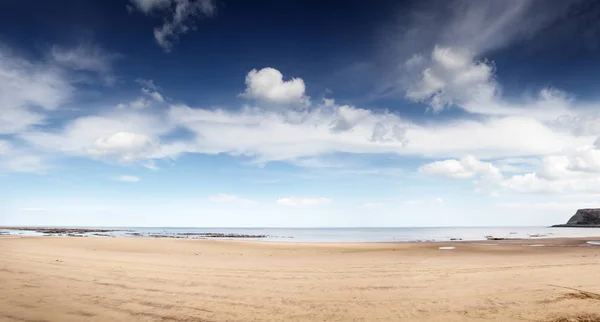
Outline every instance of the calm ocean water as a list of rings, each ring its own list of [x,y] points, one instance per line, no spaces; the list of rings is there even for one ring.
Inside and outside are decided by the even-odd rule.
[[[522,238],[527,239],[573,237],[600,237],[600,228],[561,228],[539,227],[442,227],[436,228],[432,227],[412,228],[213,228],[137,227],[101,227],[108,229],[117,229],[121,231],[102,233],[98,236],[93,233],[87,233],[83,235],[98,237],[129,237],[133,238],[162,236],[167,237],[198,238],[200,233],[216,233],[250,235],[266,235],[266,238],[254,239],[262,241],[295,242],[396,242],[419,241],[480,240],[485,240],[487,236],[503,238]],[[0,232],[16,235],[43,235],[43,234],[31,231],[6,230]],[[88,227],[69,227],[73,228],[90,228]]]

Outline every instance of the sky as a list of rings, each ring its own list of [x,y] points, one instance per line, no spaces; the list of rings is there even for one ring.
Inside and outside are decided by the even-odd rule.
[[[528,0],[375,1],[96,0],[6,1],[0,4],[0,225],[259,227],[354,227],[533,226],[563,223],[579,208],[600,207],[600,22],[600,2],[591,0],[540,1]]]

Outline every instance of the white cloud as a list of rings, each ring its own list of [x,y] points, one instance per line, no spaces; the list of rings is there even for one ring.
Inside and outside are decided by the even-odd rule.
[[[10,134],[19,132],[27,129],[34,125],[42,124],[46,117],[42,112],[52,110],[71,99],[73,88],[68,81],[65,74],[51,65],[44,63],[36,63],[19,58],[0,44],[0,134]]]
[[[433,50],[429,64],[422,64],[416,65],[412,56],[406,64],[413,68],[422,67],[418,70],[417,81],[406,92],[406,97],[412,100],[427,102],[434,111],[438,112],[448,106],[474,101],[486,103],[496,95],[497,87],[493,77],[494,67],[484,62],[475,61],[472,53],[465,49],[459,50],[451,48],[444,48],[436,46]]]
[[[590,147],[583,147],[570,152],[568,151],[563,155],[556,155],[548,156],[543,158],[539,167],[535,172],[527,173],[513,176],[503,181],[501,185],[517,192],[526,193],[562,193],[585,192],[595,192],[600,191],[600,168],[596,163],[596,158],[600,152]]]
[[[145,94],[149,96],[156,101],[162,103],[165,101],[162,95],[158,92],[149,90],[150,89],[143,88],[142,91]]]
[[[501,174],[498,168],[488,162],[483,162],[470,155],[459,160],[449,159],[451,160],[438,161],[426,164],[419,168],[419,171],[427,174],[444,176],[447,177],[462,179],[467,178],[473,178],[478,175],[482,175],[491,179],[497,179],[501,177]]]
[[[259,100],[267,103],[284,104],[291,104],[304,105],[308,103],[309,98],[305,96],[305,85],[303,80],[299,78],[293,78],[284,82],[282,73],[276,69],[268,67],[260,70],[253,69],[246,75],[246,89],[242,96],[251,99]]]
[[[130,103],[129,106],[130,108],[137,109],[141,109],[150,106],[150,102],[143,98],[138,98]]]
[[[212,202],[221,203],[243,204],[249,204],[256,203],[256,201],[250,199],[238,197],[238,196],[227,194],[217,194],[219,195],[212,196],[208,199]]]
[[[402,61],[402,74],[392,76],[400,80],[384,86],[385,92],[394,94],[402,92],[407,99],[426,103],[435,113],[454,106],[470,113],[482,115],[531,117],[538,120],[551,121],[558,117],[573,112],[568,108],[571,100],[563,93],[554,89],[542,89],[536,97],[518,102],[506,101],[501,97],[502,88],[495,78],[495,64],[482,58],[491,50],[502,48],[516,41],[530,37],[562,16],[574,2],[559,2],[548,5],[531,0],[477,1],[449,0],[446,5],[440,6],[430,2],[422,2],[415,5],[402,21],[402,32],[392,36],[397,38],[396,47],[389,49],[395,51]]]
[[[93,144],[93,147],[88,150],[88,153],[94,156],[99,156],[116,155],[120,156],[123,161],[132,161],[138,158],[138,154],[142,154],[152,149],[154,143],[151,137],[143,134],[128,132],[116,132],[109,135],[102,136],[96,139]]]
[[[276,203],[280,205],[291,206],[306,206],[323,205],[328,204],[332,201],[330,199],[321,197],[322,198],[313,198],[291,197],[285,197],[277,200]]]
[[[600,173],[600,147],[596,146],[585,146],[577,148],[568,158],[568,168],[569,170],[585,172],[592,173]]]
[[[20,134],[19,137],[37,149],[61,152],[69,155],[114,158],[121,162],[129,162],[147,158],[158,150],[159,146],[157,139],[161,134],[166,134],[171,129],[171,125],[164,122],[158,114],[147,115],[137,112],[121,111],[117,113],[109,114],[102,116],[87,116],[76,119],[67,124],[62,130],[55,132],[32,131]]]
[[[425,173],[460,179],[481,177],[473,182],[478,185],[487,184],[489,189],[504,189],[517,193],[552,194],[558,193],[569,194],[585,192],[600,192],[600,166],[598,166],[598,158],[600,151],[591,146],[585,146],[580,148],[567,150],[560,154],[543,157],[540,161],[535,163],[529,159],[515,159],[510,161],[521,162],[525,161],[538,165],[534,171],[516,174],[509,176],[504,175],[499,168],[489,162],[484,162],[468,156],[460,160],[452,160],[438,161],[423,165],[419,170]],[[498,196],[498,191],[490,191],[491,196]],[[479,186],[475,192],[481,192]]]
[[[121,103],[117,105],[118,110],[119,109],[129,108],[134,109],[143,109],[149,107],[152,103],[144,97],[140,97],[136,99],[127,104],[126,104]]]
[[[301,110],[264,108],[260,106],[232,110],[192,108],[185,105],[170,105],[165,116],[159,109],[150,114],[141,109],[120,109],[108,114],[84,116],[68,122],[61,131],[29,131],[18,136],[34,146],[49,151],[58,151],[71,155],[113,158],[123,162],[177,157],[183,153],[226,154],[252,157],[257,164],[273,161],[288,161],[300,166],[313,166],[323,155],[339,153],[358,154],[392,154],[437,158],[455,158],[471,154],[487,159],[555,155],[572,146],[591,145],[598,135],[579,135],[567,129],[559,129],[533,117],[509,116],[435,123],[415,124],[388,112],[367,110],[348,105],[338,105],[331,99],[321,104],[312,104]],[[132,145],[117,149],[101,144],[125,137],[136,138],[128,141]],[[178,128],[189,130],[193,135],[185,139],[178,139],[168,135]],[[150,94],[158,89],[152,80],[137,80]],[[463,64],[454,56],[446,65],[453,66]],[[264,98],[282,102],[281,96],[266,94]],[[304,88],[291,97],[302,100]],[[467,171],[459,170],[457,176],[466,175]]]
[[[156,12],[165,13],[163,25],[154,29],[154,37],[158,44],[167,52],[171,51],[174,44],[178,40],[180,35],[186,33],[195,28],[194,24],[195,20],[204,17],[210,17],[216,14],[216,5],[214,0],[199,0],[195,1],[185,0],[130,0],[136,8],[146,15]]]
[[[405,63],[410,66],[407,74],[410,79],[411,84],[406,91],[406,98],[411,100],[428,104],[434,112],[439,112],[449,107],[456,106],[467,112],[481,115],[527,117],[545,121],[553,121],[562,116],[567,116],[573,113],[570,107],[572,100],[564,93],[558,90],[550,88],[541,89],[537,97],[524,100],[520,103],[513,103],[505,102],[500,96],[501,88],[494,78],[495,68],[491,62],[476,60],[474,54],[463,48],[441,47],[435,46],[429,60],[422,58],[418,65],[413,62],[414,56]]]
[[[35,155],[19,154],[15,154],[3,159],[5,160],[0,159],[0,169],[3,168],[12,172],[32,173],[36,173],[40,174],[45,173],[48,167],[43,158],[39,156]]]
[[[117,180],[122,182],[129,183],[136,183],[140,181],[140,178],[135,176],[127,175],[122,175],[118,177],[117,176]]]

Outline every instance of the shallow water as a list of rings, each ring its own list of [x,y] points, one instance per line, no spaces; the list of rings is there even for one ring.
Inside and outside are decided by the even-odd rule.
[[[600,228],[561,228],[539,227],[429,227],[371,228],[225,228],[138,227],[101,227],[105,229],[117,229],[121,231],[94,234],[85,232],[84,236],[107,237],[154,237],[159,236],[166,237],[199,238],[199,233],[217,233],[247,235],[267,235],[268,237],[255,240],[286,242],[393,242],[410,241],[414,242],[463,240],[467,241],[486,240],[487,235],[497,238],[524,239],[536,240],[542,238],[583,237],[600,237]],[[6,232],[12,235],[44,235],[33,231],[0,230],[0,232]],[[71,228],[90,228],[88,227],[67,227]]]

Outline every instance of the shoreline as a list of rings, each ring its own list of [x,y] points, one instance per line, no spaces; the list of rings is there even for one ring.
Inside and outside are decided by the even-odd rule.
[[[528,237],[512,237],[513,232],[510,232],[508,237],[496,237],[492,235],[488,235],[480,239],[448,237],[440,239],[390,240],[382,241],[374,240],[370,241],[316,240],[294,240],[294,237],[277,236],[264,234],[258,235],[223,232],[200,232],[201,228],[190,228],[190,231],[170,232],[139,233],[132,227],[102,227],[96,228],[92,226],[75,228],[76,227],[24,226],[0,226],[0,237],[78,237],[132,239],[166,239],[234,241],[264,243],[299,244],[420,244],[433,244],[437,243],[452,244],[478,243],[482,245],[489,245],[524,244],[534,242],[538,244],[542,243],[546,246],[554,246],[560,244],[570,244],[580,242],[600,242],[600,236],[556,236],[552,233],[538,234],[528,234]],[[247,228],[222,228],[222,231],[243,229]],[[10,231],[22,231],[28,233],[10,233]],[[530,227],[534,228],[549,228],[547,227]],[[491,231],[496,227],[489,227]]]
[[[491,240],[463,240],[441,241],[436,240],[426,241],[313,241],[284,241],[261,239],[229,238],[193,238],[171,237],[131,236],[83,236],[61,235],[28,235],[0,234],[0,239],[25,238],[25,239],[60,238],[71,238],[76,239],[89,237],[93,239],[140,240],[165,240],[199,242],[217,242],[237,244],[273,245],[278,246],[316,246],[314,247],[327,246],[340,247],[347,246],[351,248],[354,246],[386,246],[393,247],[404,246],[408,247],[429,245],[434,246],[452,246],[456,247],[468,245],[477,246],[483,246],[489,248],[496,246],[537,247],[598,247],[600,250],[600,237],[596,236],[582,237],[553,237]]]
[[[592,232],[586,229],[564,230],[568,233],[560,234],[562,228],[550,229],[553,227],[492,227],[416,228],[404,227],[394,228],[390,227],[380,228],[304,228],[297,229],[277,228],[208,228],[189,227],[167,228],[160,227],[156,228],[73,226],[0,226],[0,237],[7,236],[53,237],[57,236],[74,237],[168,239],[213,240],[234,240],[263,243],[297,243],[301,244],[322,243],[359,243],[372,244],[391,243],[395,244],[402,243],[442,243],[446,244],[457,243],[505,244],[510,243],[524,244],[529,243],[541,243],[554,245],[559,241],[568,244],[575,240],[596,241],[600,240],[600,231],[594,233],[587,236],[583,233]],[[441,234],[432,234],[428,229],[432,230],[441,229],[446,231]],[[468,232],[473,229],[480,230],[475,232]],[[423,230],[422,238],[418,230]],[[303,235],[304,231],[309,231],[308,235]]]

